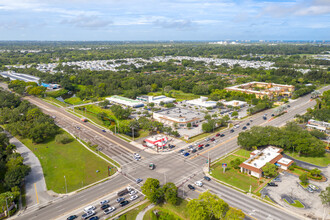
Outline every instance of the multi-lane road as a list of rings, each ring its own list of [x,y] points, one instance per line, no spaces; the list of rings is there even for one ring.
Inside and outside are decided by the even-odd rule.
[[[128,184],[132,184],[139,189],[139,185],[135,184],[135,179],[140,178],[145,179],[150,177],[159,179],[162,183],[167,182],[174,182],[179,188],[179,192],[191,198],[197,197],[199,192],[209,190],[222,198],[232,206],[241,209],[247,214],[258,219],[302,219],[303,217],[277,207],[271,206],[235,190],[222,185],[213,180],[209,182],[204,182],[204,186],[196,191],[191,191],[185,186],[203,178],[203,168],[206,164],[205,158],[209,155],[212,160],[219,158],[237,148],[237,135],[242,130],[242,126],[249,122],[252,126],[256,125],[267,126],[265,125],[279,126],[283,125],[286,121],[293,119],[296,114],[300,114],[306,111],[306,109],[315,105],[315,102],[310,100],[309,96],[305,96],[291,103],[287,113],[275,119],[269,119],[274,110],[269,110],[255,115],[245,120],[240,121],[241,126],[232,133],[228,131],[224,131],[225,137],[217,138],[218,142],[199,152],[197,156],[192,155],[188,158],[184,157],[176,152],[169,154],[152,154],[145,152],[113,135],[103,132],[100,128],[89,123],[81,122],[79,118],[67,112],[63,109],[55,107],[37,98],[31,97],[26,98],[31,102],[36,105],[48,114],[56,117],[56,122],[77,136],[95,143],[102,147],[104,153],[113,158],[121,164],[122,172],[111,179],[107,181],[89,188],[71,196],[56,201],[38,210],[32,211],[28,211],[16,219],[60,219],[71,214],[77,214],[75,210],[80,207],[83,207],[94,203],[104,196],[116,192],[122,187]],[[140,161],[133,160],[132,152],[139,152],[143,159]],[[156,164],[156,170],[149,170],[147,165],[151,162]],[[267,113],[268,117],[267,120],[262,119],[262,115]],[[322,89],[321,91],[329,90],[329,86]],[[252,124],[249,120],[253,120]]]

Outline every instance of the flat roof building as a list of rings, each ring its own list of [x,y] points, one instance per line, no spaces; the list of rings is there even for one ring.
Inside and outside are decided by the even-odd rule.
[[[120,96],[114,95],[114,96],[107,98],[106,98],[110,103],[114,103],[127,106],[129,107],[136,108],[142,107],[145,105],[142,102],[135,100]]]
[[[38,84],[39,84],[40,77],[36,77],[31,75],[19,73],[17,73],[10,71],[6,71],[8,72],[0,72],[0,76],[1,75],[4,77],[10,78],[10,80],[21,80],[27,82],[34,82]]]
[[[231,101],[221,101],[222,104],[226,106],[241,107],[243,107],[247,105],[247,102],[237,100],[233,100]]]
[[[289,159],[282,157],[284,156],[280,153],[284,150],[283,149],[271,146],[270,146],[262,150],[256,150],[250,153],[250,158],[241,164],[240,165],[241,172],[246,173],[255,177],[260,178],[263,176],[263,172],[262,168],[268,163],[274,164],[279,167],[285,170],[287,170],[289,166],[293,164],[293,161]]]
[[[187,101],[185,102],[188,104],[189,104],[197,106],[206,108],[209,107],[213,108],[216,107],[217,102],[213,101],[207,101],[208,99],[208,97],[205,97],[201,96],[200,98]]]
[[[328,133],[330,133],[330,123],[321,121],[317,121],[317,120],[310,119],[307,124],[306,123],[307,128],[312,129],[316,129],[323,132]]]
[[[174,126],[174,124],[176,124],[180,127],[186,127],[188,123],[191,123],[191,125],[197,124],[203,120],[204,120],[205,113],[195,112],[193,111],[188,109],[182,108],[170,108],[172,109],[167,109],[159,111],[153,113],[153,118],[158,121],[165,124],[165,125]]]
[[[154,103],[158,105],[162,102],[165,104],[171,103],[175,101],[175,99],[174,98],[166,97],[165,95],[157,96],[148,96],[144,95],[142,96],[138,96],[136,99],[140,101],[151,103]]]
[[[262,98],[266,97],[271,98],[271,99],[279,96],[290,97],[291,97],[295,88],[293,85],[285,85],[272,83],[260,82],[250,82],[244,84],[232,86],[230,87],[226,87],[225,90],[230,91],[237,91],[242,92],[248,94],[255,94],[257,98]]]

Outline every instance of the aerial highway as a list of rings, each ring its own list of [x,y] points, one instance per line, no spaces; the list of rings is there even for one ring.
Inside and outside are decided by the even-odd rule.
[[[206,157],[210,156],[213,161],[238,148],[237,143],[237,135],[242,129],[242,125],[232,133],[227,130],[223,132],[226,136],[217,138],[217,142],[206,148],[197,155],[186,158],[176,152],[168,154],[153,154],[143,151],[132,145],[109,133],[102,132],[100,128],[89,123],[81,122],[79,118],[61,109],[34,97],[28,97],[27,100],[41,108],[46,113],[56,117],[56,123],[64,127],[70,132],[83,139],[96,143],[103,148],[102,152],[119,162],[121,165],[121,172],[109,180],[89,188],[73,195],[62,198],[41,207],[37,210],[28,210],[16,219],[61,219],[71,214],[79,214],[74,211],[80,207],[95,203],[102,197],[117,191],[124,186],[129,184],[138,189],[143,183],[135,184],[136,177],[144,180],[149,177],[160,179],[161,183],[170,182],[174,182],[179,188],[179,193],[185,197],[196,198],[200,192],[208,190],[218,195],[232,206],[241,209],[247,214],[258,219],[302,219],[303,217],[277,207],[269,205],[233,189],[227,187],[213,180],[209,182],[204,182],[204,186],[200,189],[193,191],[188,190],[187,185],[203,178],[203,169],[206,165]],[[315,101],[310,101],[310,94],[298,99],[291,103],[287,113],[272,120],[270,116],[274,110],[272,109],[259,113],[248,118],[235,123],[244,125],[248,122],[253,126],[258,125],[265,126],[269,125],[276,126],[282,126],[285,122],[293,119],[296,114],[304,113],[306,109],[315,105]],[[142,160],[138,161],[133,160],[132,154],[137,151],[142,156]],[[156,170],[150,170],[147,165],[151,162],[156,164]],[[265,114],[269,115],[265,121],[261,116]],[[322,91],[328,90],[329,86],[320,89]]]

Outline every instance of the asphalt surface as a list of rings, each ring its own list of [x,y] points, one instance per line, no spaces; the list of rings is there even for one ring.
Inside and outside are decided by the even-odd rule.
[[[151,154],[144,152],[139,152],[143,159],[139,161],[132,160],[132,153],[140,150],[112,135],[102,132],[100,128],[90,124],[81,122],[79,118],[51,105],[33,97],[29,97],[28,100],[40,107],[47,113],[59,117],[68,123],[68,127],[73,130],[74,126],[78,125],[85,129],[82,136],[100,136],[102,141],[109,141],[115,149],[122,149],[128,158],[122,165],[122,173],[105,182],[89,188],[72,196],[61,199],[47,206],[33,212],[27,213],[16,219],[58,219],[60,215],[65,215],[69,216],[78,207],[86,206],[93,203],[101,197],[115,191],[126,184],[135,184],[135,179],[140,178],[145,179],[149,177],[160,179],[161,183],[168,182],[174,182],[179,188],[181,192],[185,191],[184,195],[193,198],[198,197],[198,192],[188,191],[186,185],[191,181],[202,178],[203,168],[206,164],[206,159],[208,155],[214,160],[237,148],[237,138],[238,132],[242,130],[242,125],[247,123],[248,121],[253,120],[251,126],[256,125],[266,125],[281,126],[287,121],[293,119],[294,115],[305,112],[307,108],[312,106],[316,103],[310,100],[309,96],[305,96],[291,103],[287,113],[275,119],[270,119],[269,116],[273,113],[272,109],[255,115],[247,119],[240,122],[241,126],[232,133],[228,131],[224,131],[225,137],[219,138],[218,142],[199,152],[199,156],[193,156],[185,157],[175,152],[171,154]],[[258,219],[302,219],[303,217],[297,217],[291,213],[266,204],[237,191],[213,181],[205,184],[204,188],[208,189],[217,194],[232,206],[242,209],[245,213]],[[151,162],[156,164],[156,170],[149,170],[147,165]],[[269,119],[263,121],[262,116],[267,112]],[[115,153],[108,151],[111,158]],[[143,185],[143,182],[138,185]],[[137,189],[140,186],[136,185]]]

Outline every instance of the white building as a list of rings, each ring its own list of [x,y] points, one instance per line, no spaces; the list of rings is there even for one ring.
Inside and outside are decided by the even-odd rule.
[[[162,96],[141,96],[137,97],[137,100],[150,103],[154,103],[158,105],[162,102],[165,104],[172,103],[176,100],[173,98],[167,97],[164,95],[160,95]]]
[[[316,129],[323,132],[328,133],[330,133],[330,123],[321,121],[317,121],[317,120],[310,119],[307,124],[308,125],[306,125],[308,129]]]
[[[135,108],[143,107],[145,105],[142,102],[135,100],[120,96],[114,95],[114,96],[107,98],[106,99],[111,103],[113,103],[123,105],[130,107]]]
[[[192,100],[186,101],[187,104],[189,104],[197,106],[206,108],[209,107],[213,108],[216,107],[217,102],[213,101],[207,101],[208,98],[206,97],[201,96],[200,98]]]
[[[153,118],[158,121],[165,124],[165,125],[174,126],[174,124],[176,124],[180,127],[186,127],[188,123],[191,123],[191,125],[197,124],[203,120],[205,115],[204,113],[195,112],[191,110],[182,108],[170,108],[172,109],[167,109],[156,112],[153,113]]]
[[[247,102],[237,100],[234,100],[230,101],[222,101],[220,102],[226,106],[241,107],[243,107],[247,105]]]

